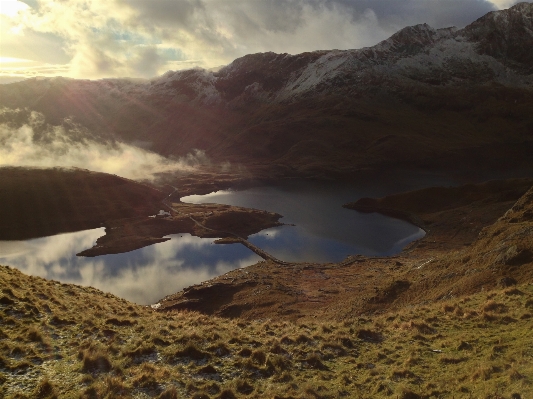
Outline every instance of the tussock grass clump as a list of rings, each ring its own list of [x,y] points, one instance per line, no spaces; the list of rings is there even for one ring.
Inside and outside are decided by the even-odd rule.
[[[424,322],[419,322],[411,320],[411,321],[403,323],[400,327],[401,329],[408,330],[415,330],[420,333],[423,334],[435,334],[436,330]]]
[[[200,368],[198,371],[199,374],[217,374],[218,372],[216,368],[210,364],[207,365]]]
[[[134,349],[128,348],[123,349],[122,352],[123,355],[132,358],[137,358],[150,355],[156,352],[156,348],[155,345],[149,342],[145,342],[143,341],[137,345],[136,344]]]
[[[235,390],[239,393],[245,395],[249,395],[254,391],[254,387],[248,381],[240,379],[238,379],[235,383]]]
[[[469,359],[465,357],[453,357],[445,356],[440,358],[440,362],[444,364],[456,364],[467,361]]]
[[[161,394],[157,396],[157,399],[177,399],[179,398],[178,394],[178,390],[173,386],[170,387],[165,389]]]
[[[135,320],[125,319],[110,318],[106,320],[105,324],[122,327],[125,326],[132,326],[138,323]]]
[[[311,353],[305,360],[305,364],[309,367],[313,369],[322,370],[328,370],[328,368],[322,361],[320,357],[317,353]]]
[[[118,398],[123,397],[127,397],[130,395],[131,389],[124,383],[122,379],[116,376],[106,376],[103,383],[103,388],[100,394],[104,397],[116,397]]]
[[[492,366],[480,366],[476,369],[475,369],[471,376],[472,381],[476,381],[478,380],[485,381],[489,380],[491,376],[495,371],[494,367]]]
[[[58,397],[55,386],[46,378],[45,378],[39,382],[32,393],[32,397],[39,399],[54,399]]]
[[[42,331],[38,328],[36,326],[32,326],[28,329],[27,334],[27,339],[31,342],[43,342],[43,338]]]
[[[238,353],[239,356],[247,358],[251,356],[252,354],[252,350],[248,348],[244,347],[246,348],[242,348]]]
[[[91,347],[80,352],[78,356],[82,362],[82,366],[81,371],[88,373],[100,373],[109,372],[112,368],[112,364],[106,352],[100,348]]]
[[[264,365],[266,361],[267,356],[263,350],[254,350],[250,357],[250,358],[252,361],[253,362],[260,365]]]
[[[457,350],[464,351],[469,351],[473,350],[473,346],[471,343],[463,341],[461,341],[457,348]]]
[[[150,390],[156,390],[159,388],[159,384],[154,375],[147,373],[142,373],[134,378],[132,381],[132,384],[134,387],[147,389]]]
[[[76,324],[77,323],[73,320],[69,318],[63,318],[57,315],[53,315],[50,319],[49,323],[54,326],[60,326],[58,327],[72,325]]]
[[[274,374],[288,370],[290,369],[292,365],[291,361],[287,356],[273,355],[269,355],[266,361],[266,364],[269,370]]]
[[[294,345],[295,341],[289,337],[287,336],[283,336],[280,341],[281,344],[286,345]]]
[[[306,335],[304,334],[300,334],[295,340],[296,343],[299,344],[307,344],[312,342],[312,339]]]
[[[0,305],[6,305],[4,306],[14,305],[15,303],[16,302],[12,299],[6,296],[0,296]]]
[[[357,333],[357,338],[364,340],[364,341],[376,343],[382,342],[384,338],[382,334],[378,332],[366,329],[359,329]]]
[[[408,388],[401,388],[398,397],[400,399],[421,399],[424,397],[420,395],[413,391]]]
[[[490,300],[483,304],[482,311],[485,312],[504,313],[508,312],[507,311],[507,306],[502,303],[498,303],[492,300]]]
[[[177,358],[186,358],[196,360],[210,359],[213,356],[209,353],[201,350],[194,344],[189,344],[184,348],[175,352],[174,357]]]
[[[524,292],[520,291],[519,289],[513,288],[512,289],[508,289],[504,291],[504,294],[507,296],[520,296],[524,295]]]
[[[237,398],[234,392],[230,389],[224,389],[219,395],[214,398],[217,399],[235,399]]]
[[[399,370],[393,370],[391,374],[391,379],[396,380],[412,378],[416,377],[415,376],[415,374],[409,370],[407,369],[401,369]]]
[[[220,357],[222,357],[227,356],[231,354],[231,350],[229,349],[227,345],[222,342],[218,342],[215,344],[211,345],[205,349],[207,350],[207,351],[215,356]]]

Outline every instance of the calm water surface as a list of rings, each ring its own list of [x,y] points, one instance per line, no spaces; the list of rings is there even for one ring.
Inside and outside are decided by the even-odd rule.
[[[282,260],[300,262],[338,262],[350,255],[359,254],[369,256],[389,256],[400,252],[409,243],[424,236],[424,231],[406,222],[378,214],[366,214],[343,208],[342,205],[364,196],[372,194],[372,188],[364,189],[353,187],[340,187],[332,184],[295,181],[276,186],[257,187],[241,191],[220,191],[205,195],[194,195],[181,198],[182,202],[201,203],[219,203],[273,211],[284,215],[280,222],[295,225],[271,228],[249,237],[249,241]]]
[[[98,238],[104,234],[104,228],[70,233],[24,241],[16,241],[0,242],[0,264],[13,266],[25,273],[59,281],[94,287],[140,304],[154,303],[166,295],[177,292],[183,288],[218,276],[236,268],[251,265],[262,259],[247,248],[239,244],[225,245],[212,244],[215,239],[203,239],[186,234],[171,235],[171,240],[126,253],[100,256],[91,258],[77,257],[76,253],[93,246]]]
[[[236,268],[253,264],[262,259],[241,244],[221,245],[214,244],[215,239],[204,239],[185,234],[170,236],[171,240],[123,254],[98,256],[93,258],[77,257],[75,254],[94,245],[97,238],[105,234],[103,228],[17,242],[0,242],[0,264],[14,266],[25,273],[63,282],[95,287],[140,304],[150,304],[185,287],[207,280]],[[295,225],[268,229],[250,237],[251,242],[280,259],[288,261],[331,262],[339,261],[350,255],[360,254],[372,256],[390,255],[400,252],[406,244],[423,236],[424,232],[418,228],[405,222],[376,214],[364,214],[342,208],[342,204],[353,201],[364,196],[382,196],[388,193],[430,185],[423,178],[400,184],[392,177],[390,184],[380,184],[377,188],[373,181],[354,187],[342,187],[325,183],[316,183],[292,181],[276,186],[257,187],[242,191],[224,191],[202,196],[192,196],[181,199],[186,202],[214,202],[274,211],[284,215],[282,222]]]

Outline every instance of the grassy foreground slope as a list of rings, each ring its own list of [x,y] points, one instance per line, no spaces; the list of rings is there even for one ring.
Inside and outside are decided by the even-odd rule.
[[[193,312],[156,312],[96,290],[27,276],[9,267],[0,266],[0,396],[11,398],[83,397],[87,398],[148,397],[175,398],[420,398],[528,398],[533,396],[533,343],[531,336],[533,305],[533,285],[530,278],[533,222],[533,190],[529,190],[496,224],[483,229],[478,240],[463,250],[453,251],[420,268],[409,268],[410,279],[418,272],[420,280],[411,286],[423,291],[426,273],[435,274],[430,283],[448,287],[447,270],[464,270],[456,284],[472,287],[470,294],[448,293],[438,298],[402,297],[393,311],[385,309],[366,314],[344,312],[342,317],[314,317],[313,313],[294,320],[275,317],[251,320],[208,316]],[[508,277],[499,289],[488,281],[493,270],[493,280],[501,281],[501,268]]]
[[[533,395],[533,348],[531,338],[533,303],[533,285],[527,284],[440,302],[424,306],[410,306],[400,311],[376,316],[348,318],[342,322],[322,322],[312,319],[295,322],[260,320],[249,322],[205,316],[194,312],[158,313],[96,290],[27,276],[10,267],[0,267],[0,315],[2,327],[0,346],[0,396],[18,398],[81,397],[87,398],[146,397],[177,398],[313,398],[362,397],[440,398],[455,397],[493,398],[527,398]]]

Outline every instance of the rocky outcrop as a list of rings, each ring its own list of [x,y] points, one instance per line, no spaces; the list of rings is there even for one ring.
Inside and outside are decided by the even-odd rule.
[[[463,30],[462,34],[476,44],[476,48],[479,53],[491,56],[512,68],[522,73],[527,74],[533,73],[533,4],[529,3],[520,3],[509,9],[502,11],[489,13],[468,26]]]

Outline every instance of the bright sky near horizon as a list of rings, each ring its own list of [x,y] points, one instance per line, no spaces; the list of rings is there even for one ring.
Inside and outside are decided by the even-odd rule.
[[[245,54],[268,51],[293,54],[322,49],[348,49],[375,45],[403,27],[425,22],[436,28],[451,26],[462,27],[491,11],[509,7],[519,1],[512,0],[64,0],[0,0],[0,83],[36,76],[61,76],[93,79],[109,77],[154,77],[167,71],[194,67],[211,68],[224,65]]]

